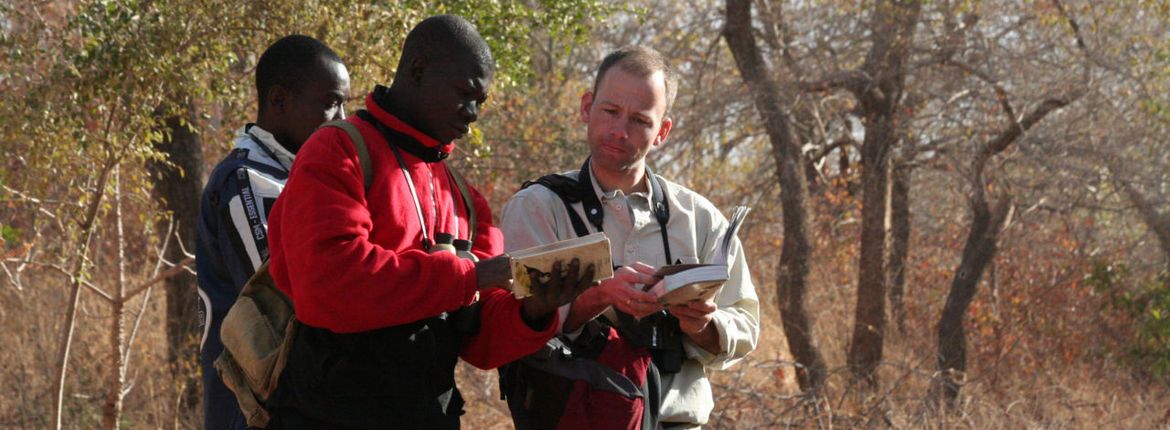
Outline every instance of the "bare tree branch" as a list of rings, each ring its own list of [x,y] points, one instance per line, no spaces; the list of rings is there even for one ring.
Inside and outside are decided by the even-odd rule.
[[[171,268],[159,274],[153,278],[133,287],[127,291],[125,298],[129,298],[141,293],[150,287],[158,283],[166,280],[182,272],[191,272],[190,266],[194,263],[194,257],[188,257],[176,263],[167,263]]]
[[[849,70],[835,73],[823,79],[814,81],[801,81],[797,83],[797,88],[806,92],[829,91],[842,89],[847,90],[855,94],[863,92],[873,79],[865,73],[859,70]]]

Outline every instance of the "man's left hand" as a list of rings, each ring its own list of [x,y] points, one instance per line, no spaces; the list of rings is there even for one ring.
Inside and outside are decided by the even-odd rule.
[[[718,331],[712,323],[714,314],[719,308],[712,300],[701,302],[690,302],[684,305],[676,305],[669,307],[668,312],[679,320],[680,330],[690,338],[695,344],[716,355],[720,351]]]
[[[709,325],[713,319],[714,313],[719,307],[711,300],[702,302],[690,302],[684,305],[674,305],[669,308],[669,313],[677,318],[680,323],[680,329],[686,334],[691,335],[699,333]]]

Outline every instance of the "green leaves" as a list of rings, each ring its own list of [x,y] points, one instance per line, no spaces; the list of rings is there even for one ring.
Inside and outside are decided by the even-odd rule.
[[[19,241],[21,233],[20,229],[7,224],[3,225],[0,225],[0,240],[2,240],[5,248],[9,248],[15,246]]]
[[[1164,272],[1151,282],[1133,279],[1125,265],[1120,263],[1096,262],[1085,280],[1098,293],[1106,295],[1105,309],[1115,314],[1131,330],[1124,342],[1126,354],[1120,358],[1122,362],[1162,379],[1170,378],[1170,272]]]

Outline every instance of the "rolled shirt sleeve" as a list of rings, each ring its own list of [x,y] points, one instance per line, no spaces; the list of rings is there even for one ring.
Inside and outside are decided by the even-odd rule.
[[[718,309],[715,313],[712,323],[717,329],[719,336],[720,353],[712,354],[687,339],[683,344],[688,356],[703,364],[707,368],[714,370],[723,370],[732,366],[756,348],[759,335],[759,301],[741,247],[741,243],[738,238],[733,241],[730,253],[729,278],[715,300]]]

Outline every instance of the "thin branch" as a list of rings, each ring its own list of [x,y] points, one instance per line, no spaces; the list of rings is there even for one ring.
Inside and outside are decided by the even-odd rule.
[[[829,155],[834,150],[846,145],[852,145],[857,146],[859,143],[851,138],[845,137],[837,140],[823,147],[816,152],[808,156],[808,161],[812,162],[816,162]]]
[[[118,164],[114,170],[114,209],[117,250],[117,290],[116,294],[117,298],[113,303],[110,338],[111,356],[113,362],[110,371],[106,399],[103,412],[103,423],[106,428],[114,429],[118,428],[124,404],[125,392],[125,380],[127,365],[125,361],[126,351],[130,348],[125,342],[125,322],[124,317],[126,300],[124,294],[126,281],[125,266],[126,259],[123,214],[121,178],[121,168]]]
[[[1087,56],[1089,52],[1088,48],[1081,31],[1080,27],[1076,21],[1068,12],[1060,0],[1051,0],[1059,12],[1066,20],[1072,29],[1077,45]]]
[[[99,172],[96,186],[93,191],[93,197],[89,204],[85,220],[81,224],[84,235],[76,264],[75,270],[71,271],[72,285],[71,299],[66,312],[66,319],[64,327],[65,333],[60,342],[57,356],[58,362],[58,372],[56,376],[56,390],[53,407],[53,416],[54,428],[62,429],[63,407],[66,377],[70,352],[76,321],[76,316],[81,296],[81,276],[85,269],[86,256],[93,238],[98,214],[101,205],[101,201],[105,194],[105,188],[109,175],[119,158],[114,157],[108,146],[108,137],[113,124],[115,112],[119,112],[122,99],[118,98],[106,121],[105,132],[106,152],[107,158]]]
[[[9,193],[14,195],[24,201],[39,205],[47,204],[80,207],[81,205],[75,202],[71,202],[53,199],[46,199],[34,197],[26,193],[12,188],[4,184],[0,184],[0,188]],[[55,217],[55,215],[50,211],[39,208],[41,212],[51,217]],[[14,200],[4,199],[2,201],[12,201]]]
[[[134,287],[127,292],[125,298],[129,298],[141,293],[153,285],[166,280],[182,272],[191,272],[189,266],[194,263],[194,257],[188,256],[176,264],[166,263],[172,267],[157,276]]]
[[[1014,125],[1002,131],[986,144],[982,152],[989,156],[997,154],[1001,152],[1019,137],[1053,111],[1060,109],[1083,96],[1087,92],[1083,89],[1078,89],[1064,96],[1046,99]]]
[[[1013,128],[1019,128],[1018,120],[1014,109],[1011,105],[1006,91],[999,81],[988,74],[977,69],[961,61],[956,61],[952,60],[947,63],[983,81],[993,87],[997,100],[1000,103],[1006,117]]]
[[[151,296],[153,289],[152,287],[147,287],[139,310],[136,315],[135,320],[128,337],[124,361],[129,363],[132,350],[132,346],[137,334]],[[152,276],[157,277],[165,260],[164,256],[169,245],[170,240],[162,240],[159,248],[157,251],[158,258],[154,267]],[[163,237],[168,237],[173,233],[175,226],[173,215],[168,222],[167,234]],[[134,296],[123,294],[125,301]]]
[[[815,81],[801,81],[797,83],[797,88],[803,91],[808,92],[829,91],[841,89],[847,90],[856,94],[862,92],[873,79],[864,72],[857,70],[849,70],[835,73],[823,79]]]
[[[81,284],[87,288],[100,296],[110,303],[114,303],[116,299],[110,294],[99,287],[88,281],[84,280],[80,280]]]

